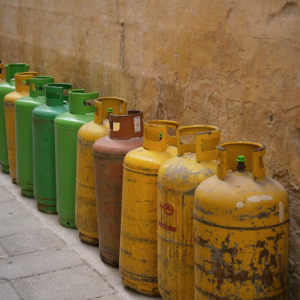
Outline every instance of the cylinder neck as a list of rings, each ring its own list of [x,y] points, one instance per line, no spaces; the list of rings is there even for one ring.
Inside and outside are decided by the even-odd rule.
[[[120,115],[110,114],[109,118],[110,126],[109,138],[119,140],[128,140],[136,138],[141,138],[143,135],[143,112],[138,110],[128,110],[128,115]]]
[[[68,96],[66,92],[67,91],[71,89],[72,89],[72,84],[66,83],[51,83],[46,85],[46,90],[45,94],[46,98],[46,105],[49,106],[63,106],[68,100]]]
[[[54,82],[54,78],[50,76],[36,76],[36,77],[29,79],[30,91],[30,97],[34,98],[41,97],[45,96],[45,88],[46,84],[52,83]]]
[[[252,176],[255,181],[259,181],[265,178],[265,170],[263,161],[263,157],[266,153],[266,149],[264,145],[259,143],[245,142],[231,142],[227,143],[224,143],[217,146],[217,151],[220,161],[218,165],[218,170],[217,175],[219,179],[224,180],[226,177],[228,170],[237,171],[241,173],[244,172],[252,172]],[[238,160],[238,164],[236,163]]]
[[[95,101],[96,111],[94,117],[94,123],[99,124],[103,124],[103,120],[108,118],[108,109],[112,109],[112,113],[116,115],[126,115],[127,111],[127,104],[126,100],[120,98],[112,97],[101,97],[103,98],[99,98]]]
[[[98,92],[85,93],[83,89],[74,89],[69,91],[69,112],[73,114],[82,115],[95,112],[97,107],[93,106],[87,106],[87,100],[93,100],[98,98]]]
[[[25,63],[12,63],[14,64],[9,64],[5,65],[5,67],[6,73],[5,71],[6,82],[9,82],[14,78],[15,74],[23,72],[27,72],[29,68],[29,65]]]
[[[38,72],[37,72],[31,71],[33,72],[26,72],[15,74],[15,88],[17,92],[27,92],[29,93],[30,88],[29,83],[29,79],[33,78],[38,75]]]
[[[144,127],[144,135],[143,146],[146,150],[162,152],[166,151],[168,146],[176,146],[177,142],[176,137],[169,134],[168,130],[171,129],[177,130],[179,123],[175,121],[161,120],[153,120],[145,122]]]
[[[5,78],[5,76],[4,67],[2,63],[0,63],[0,80],[4,80]]]

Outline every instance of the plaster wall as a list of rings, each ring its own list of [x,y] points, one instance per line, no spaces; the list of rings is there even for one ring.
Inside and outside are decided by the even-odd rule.
[[[300,170],[300,10],[300,1],[268,0],[241,1],[237,0],[163,0],[103,0],[99,1],[85,0],[64,1],[52,0],[0,0],[0,58],[3,63],[26,62],[30,64],[30,69],[38,71],[42,75],[54,76],[56,82],[71,82],[75,88],[85,88],[88,92],[99,91],[100,96],[118,96],[129,100],[129,108],[144,110],[144,119],[172,119],[180,121],[182,125],[207,124],[219,126],[222,131],[222,141],[247,140],[264,143],[268,149],[264,160],[268,175],[280,181],[288,190],[290,196],[291,218],[290,253],[290,300],[299,299],[300,261],[300,209],[299,204]]]

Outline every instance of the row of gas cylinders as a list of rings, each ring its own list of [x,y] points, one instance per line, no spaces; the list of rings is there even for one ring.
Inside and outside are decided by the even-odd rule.
[[[21,187],[22,195],[36,198],[38,210],[47,213],[58,213],[60,223],[65,227],[78,228],[81,240],[87,243],[98,245],[101,259],[111,265],[118,266],[125,285],[143,294],[151,296],[161,295],[165,300],[220,299],[288,299],[288,266],[289,208],[287,192],[278,182],[266,176],[263,160],[266,150],[263,144],[250,142],[232,142],[220,144],[220,131],[218,127],[205,125],[181,126],[175,121],[143,121],[143,112],[136,110],[127,110],[127,100],[112,97],[98,98],[98,92],[87,93],[80,89],[73,89],[71,84],[54,82],[53,76],[38,76],[37,72],[28,72],[28,64],[10,64],[5,66],[6,80],[1,72],[0,97],[0,159],[3,172],[9,173],[13,181]]]

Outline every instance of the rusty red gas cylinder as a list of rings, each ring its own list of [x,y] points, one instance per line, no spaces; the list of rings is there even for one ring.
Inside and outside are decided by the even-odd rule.
[[[122,191],[123,171],[123,161],[126,154],[131,150],[142,146],[143,142],[143,112],[136,110],[128,110],[128,115],[116,115],[110,114],[109,118],[110,126],[109,136],[102,137],[95,142],[93,146],[93,154],[95,178],[95,184],[98,228],[99,246],[99,250],[101,259],[111,265],[118,265],[119,259],[120,232],[121,216]]]

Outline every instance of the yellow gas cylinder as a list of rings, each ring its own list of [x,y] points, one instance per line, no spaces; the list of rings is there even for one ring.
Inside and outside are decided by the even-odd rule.
[[[97,215],[96,200],[94,176],[94,170],[92,150],[92,146],[96,140],[109,134],[109,127],[108,114],[111,113],[118,115],[125,115],[127,112],[127,102],[123,99],[112,97],[103,97],[95,101],[96,111],[94,117],[94,121],[86,123],[79,129],[77,137],[77,154],[76,187],[75,220],[77,228],[79,231],[79,236],[81,240],[89,244],[98,245]]]
[[[217,155],[216,148],[220,141],[220,132],[219,128],[213,126],[199,125],[193,126],[179,127],[176,132],[177,136],[177,156],[168,160],[161,165],[158,175],[157,204],[158,263],[158,284],[160,293],[164,300],[194,300],[194,251],[193,242],[194,238],[193,227],[193,218],[194,192],[198,185],[207,178],[216,174],[217,166]]]
[[[159,169],[163,162],[175,156],[177,152],[176,145],[176,137],[168,134],[170,128],[175,129],[179,126],[178,122],[172,121],[150,121],[144,123],[144,137],[143,146],[128,152],[124,159],[123,172],[122,207],[120,245],[119,267],[123,284],[143,294],[152,296],[159,295],[157,279],[157,178]]]
[[[217,148],[220,162],[218,166],[217,175],[207,179],[198,186],[195,192],[194,212],[195,248],[195,299],[236,299],[243,300],[280,299],[284,300],[288,299],[288,259],[289,237],[289,206],[287,192],[281,184],[269,177],[265,176],[265,171],[263,160],[266,150],[262,144],[247,142],[233,142],[221,144]]]
[[[5,118],[7,138],[8,153],[9,165],[9,172],[13,182],[16,183],[16,149],[15,140],[16,142],[15,133],[15,102],[20,98],[25,96],[29,96],[29,79],[34,77],[38,75],[38,72],[31,71],[33,72],[26,72],[15,74],[15,91],[7,94],[4,98],[4,104]]]
[[[5,82],[5,78],[4,67],[2,63],[1,62],[0,60],[0,84],[3,82]]]

